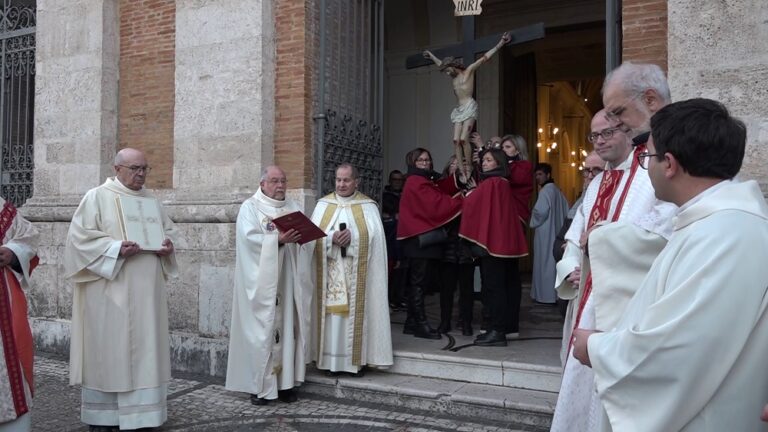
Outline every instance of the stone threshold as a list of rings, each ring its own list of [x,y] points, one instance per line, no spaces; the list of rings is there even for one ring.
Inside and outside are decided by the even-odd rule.
[[[448,355],[420,352],[395,350],[394,354],[394,365],[386,371],[392,373],[481,384],[485,384],[555,393],[559,392],[561,377],[561,368],[531,363],[525,363],[502,360],[493,360],[459,356],[455,354]]]
[[[443,379],[396,374],[389,371],[370,370],[364,377],[356,378],[343,375],[339,377],[328,377],[322,372],[310,367],[301,390],[303,392],[337,398],[349,398],[370,403],[381,404],[418,410],[422,410],[454,416],[481,417],[506,424],[523,425],[535,431],[545,431],[549,429],[557,398],[557,393],[533,390],[527,390],[495,385],[453,381]]]

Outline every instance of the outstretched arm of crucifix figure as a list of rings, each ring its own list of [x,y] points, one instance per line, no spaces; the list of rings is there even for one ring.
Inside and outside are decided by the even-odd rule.
[[[442,61],[435,56],[431,51],[427,50],[426,50],[422,53],[425,58],[430,59],[439,67],[442,65]]]
[[[468,73],[472,73],[482,64],[486,62],[502,47],[511,41],[511,37],[507,31],[502,36],[499,42],[482,56],[468,67],[466,71]]]

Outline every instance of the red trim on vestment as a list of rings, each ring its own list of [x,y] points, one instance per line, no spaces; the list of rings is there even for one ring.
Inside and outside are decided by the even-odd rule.
[[[607,214],[610,209],[610,203],[617,189],[623,171],[619,171],[618,179],[610,178],[606,183],[606,177],[611,177],[617,170],[608,170],[603,172],[603,181],[601,181],[598,197],[593,207],[588,223],[587,230],[591,228],[597,223],[607,219]],[[639,165],[638,155],[645,151],[645,145],[641,144],[636,147],[634,151],[630,171],[630,175],[621,194],[615,210],[611,218],[611,222],[616,222],[619,217],[634,177],[638,169]],[[579,326],[586,303],[591,294],[592,288],[592,276],[590,271],[585,281],[584,292],[579,303],[576,317],[573,329],[579,328]],[[569,350],[572,349],[574,338],[572,333],[569,344]],[[601,201],[601,194],[607,194],[610,193],[610,197],[604,197]],[[604,190],[604,184],[606,188],[610,187],[614,190]]]
[[[3,268],[0,272],[0,331],[12,397],[17,418],[29,411],[24,390],[24,373],[18,348],[16,330],[15,332],[16,322],[14,315],[12,296],[13,285],[8,283],[11,279],[15,282],[15,277],[9,269]],[[0,213],[0,239],[4,238],[13,221],[17,210],[7,201]],[[26,308],[23,315],[26,322]],[[10,274],[10,278],[6,277]]]

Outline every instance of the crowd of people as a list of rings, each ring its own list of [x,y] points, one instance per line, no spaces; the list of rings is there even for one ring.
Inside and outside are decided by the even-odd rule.
[[[390,309],[406,309],[403,334],[434,340],[453,330],[454,295],[459,287],[458,328],[464,336],[473,336],[474,271],[479,266],[485,331],[473,338],[476,346],[500,347],[519,335],[522,286],[518,259],[529,254],[526,227],[535,229],[531,298],[541,303],[565,305],[561,357],[564,374],[552,424],[552,431],[676,431],[765,430],[768,417],[768,370],[764,365],[768,342],[768,206],[757,183],[738,179],[746,148],[746,127],[720,103],[706,98],[673,102],[663,71],[655,65],[625,63],[608,75],[603,86],[603,109],[593,116],[587,140],[595,147],[583,163],[583,195],[570,207],[552,179],[552,166],[528,160],[526,142],[517,134],[491,138],[486,144],[477,132],[469,138],[475,149],[470,163],[454,155],[439,174],[429,150],[416,147],[405,156],[407,172],[392,171],[380,203],[358,191],[359,173],[350,163],[337,166],[334,192],[320,198],[306,224],[283,230],[277,220],[300,214],[300,206],[287,196],[287,174],[277,165],[264,168],[256,193],[242,204],[236,223],[236,256],[226,389],[249,394],[253,405],[295,401],[309,362],[329,375],[364,376],[367,367],[387,368],[393,365]],[[151,169],[142,151],[126,147],[114,157],[115,176],[87,192],[74,214],[67,236],[63,268],[74,285],[70,353],[70,383],[81,386],[81,418],[94,432],[157,427],[165,422],[170,365],[166,280],[178,274],[175,245],[181,241],[175,225],[143,183]],[[29,430],[32,393],[32,343],[23,291],[37,263],[35,227],[0,200],[0,272],[0,327],[4,349],[0,368],[0,430]],[[158,203],[160,244],[150,252],[126,237],[117,202],[130,197]],[[428,323],[424,297],[434,283],[440,286],[440,323],[435,329]],[[315,225],[325,236],[309,238],[303,227]],[[531,206],[534,184],[539,187],[537,200]]]

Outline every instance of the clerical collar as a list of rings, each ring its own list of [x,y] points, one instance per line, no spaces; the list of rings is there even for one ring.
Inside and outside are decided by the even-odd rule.
[[[334,193],[335,197],[339,202],[346,203],[351,201],[354,200],[357,194],[357,190],[349,196],[345,197],[340,196],[336,193]]]
[[[130,193],[137,194],[141,194],[144,189],[145,189],[143,185],[142,188],[138,190],[131,189],[126,186],[121,182],[120,181],[117,176],[111,178],[116,185],[120,188],[123,188]]]
[[[270,206],[280,208],[285,206],[287,200],[278,200],[271,198],[264,194],[260,187],[256,190],[256,198],[260,201],[264,202]]]

